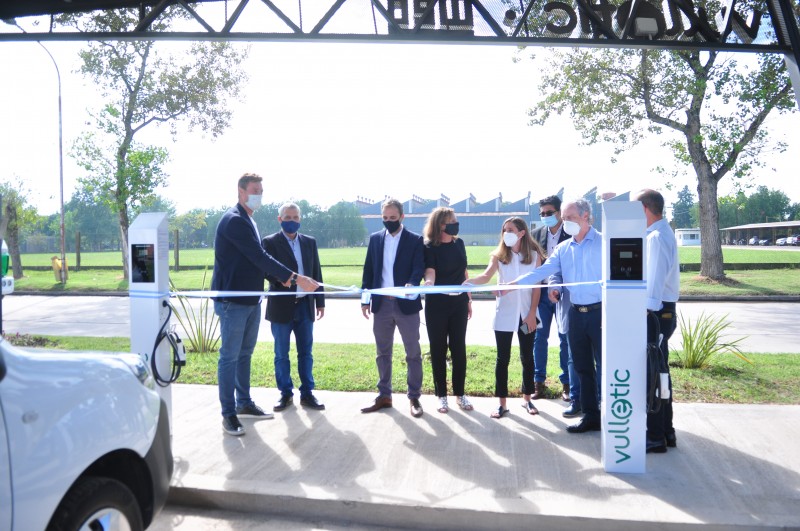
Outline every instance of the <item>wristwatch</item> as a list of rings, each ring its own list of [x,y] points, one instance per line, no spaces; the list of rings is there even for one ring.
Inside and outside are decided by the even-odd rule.
[[[290,278],[290,285],[291,287],[295,287],[297,284],[297,279],[298,275],[296,273],[292,273],[292,275]]]

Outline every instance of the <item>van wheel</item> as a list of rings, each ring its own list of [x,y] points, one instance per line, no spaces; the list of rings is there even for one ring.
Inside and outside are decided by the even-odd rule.
[[[48,526],[47,531],[143,531],[142,518],[138,503],[132,492],[121,482],[109,478],[87,477],[78,480],[61,501]]]

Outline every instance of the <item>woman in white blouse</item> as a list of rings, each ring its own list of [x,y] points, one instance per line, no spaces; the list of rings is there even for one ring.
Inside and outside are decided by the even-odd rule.
[[[508,371],[513,333],[517,331],[520,347],[520,359],[522,363],[522,380],[523,406],[530,415],[539,414],[531,399],[534,388],[534,368],[533,347],[538,321],[536,311],[541,293],[539,289],[530,290],[512,290],[497,298],[494,325],[497,348],[495,394],[500,402],[498,409],[492,412],[491,418],[501,418],[509,411],[506,407],[508,392]],[[504,221],[498,246],[491,254],[490,263],[482,274],[465,282],[472,284],[486,284],[498,272],[498,283],[509,282],[539,266],[544,259],[544,253],[541,247],[530,235],[527,224],[522,218],[512,217]]]

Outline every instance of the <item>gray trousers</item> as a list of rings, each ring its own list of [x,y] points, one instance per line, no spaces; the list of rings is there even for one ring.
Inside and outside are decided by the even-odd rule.
[[[376,342],[376,364],[378,369],[379,379],[377,386],[379,395],[391,397],[392,393],[392,359],[395,327],[399,330],[404,346],[406,355],[408,399],[418,399],[421,394],[421,390],[423,374],[420,343],[420,316],[418,311],[412,314],[405,314],[399,309],[396,300],[384,297],[378,312],[373,314],[373,331]]]

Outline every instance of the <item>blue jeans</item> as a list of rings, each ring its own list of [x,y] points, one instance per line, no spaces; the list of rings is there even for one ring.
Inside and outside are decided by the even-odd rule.
[[[250,375],[252,354],[256,344],[261,316],[261,305],[244,305],[226,301],[214,301],[214,309],[220,320],[221,345],[218,363],[218,388],[223,417],[235,415],[237,407],[244,407],[253,403],[250,396]]]
[[[567,344],[567,354],[568,362],[567,362],[569,378],[569,391],[570,401],[580,404],[581,387],[580,386],[580,379],[574,365],[573,355],[568,343]],[[563,335],[566,338],[568,334],[558,334],[560,339]]]
[[[301,382],[300,389],[301,397],[310,396],[315,386],[312,373],[313,367],[312,347],[313,343],[313,318],[310,314],[310,306],[304,300],[302,304],[295,304],[295,309],[293,320],[288,323],[271,323],[271,328],[274,341],[274,363],[276,383],[283,396],[292,396],[294,387],[290,372],[290,361],[289,357],[290,343],[290,335],[294,331],[297,354],[297,368]]]
[[[548,341],[556,307],[547,297],[546,289],[541,289],[542,293],[538,307],[539,315],[541,320],[542,328],[536,330],[536,337],[534,341],[534,363],[535,367],[534,376],[534,382],[544,382],[546,379],[546,370],[548,358]],[[562,384],[576,382],[572,378],[569,369],[569,351],[567,335],[559,333],[560,347],[560,363],[561,373],[558,378]]]

